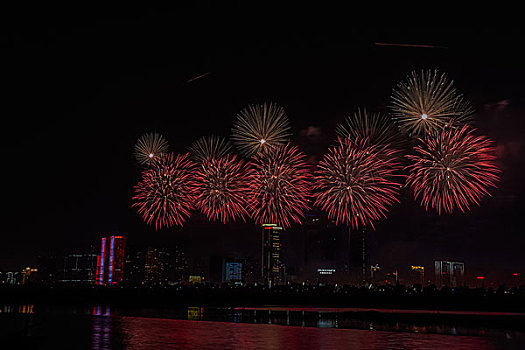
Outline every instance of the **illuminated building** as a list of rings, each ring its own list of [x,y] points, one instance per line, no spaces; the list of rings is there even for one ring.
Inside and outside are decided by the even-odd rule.
[[[96,285],[112,285],[123,281],[123,277],[125,256],[125,237],[121,236],[110,236],[101,238],[100,253],[97,258]]]
[[[424,266],[415,265],[411,265],[410,268],[410,275],[409,273],[410,279],[410,283],[412,284],[416,284],[425,285],[425,270]]]
[[[169,262],[170,254],[163,249],[158,249],[149,247],[145,254],[144,277],[146,284],[166,284],[168,281],[168,273],[170,269]]]
[[[145,279],[145,252],[141,250],[132,250],[128,247],[125,260],[124,272],[125,276],[124,278],[125,282],[131,284],[135,285],[139,284],[143,284]]]
[[[302,234],[304,249],[304,257],[301,272],[301,279],[315,283],[324,282],[335,283],[340,282],[342,283],[347,282],[349,267],[349,248],[348,231],[344,228],[337,226],[333,220],[327,220],[321,215],[311,214],[307,214],[302,229]],[[319,274],[318,270],[326,268],[335,269],[335,273],[331,275]],[[298,247],[298,244],[293,245]]]
[[[89,284],[94,284],[97,270],[97,258],[98,258],[96,254],[70,254],[65,257],[64,262],[64,271],[63,278],[60,282],[72,283]]]
[[[7,272],[6,275],[7,275],[6,280],[6,284],[11,285],[15,285],[16,283],[17,278],[16,273],[11,272]]]
[[[318,268],[317,271],[317,283],[328,284],[338,283],[337,282],[334,278],[336,277],[336,269],[334,268],[329,268],[323,267],[325,268]]]
[[[194,284],[197,283],[203,283],[204,281],[204,277],[199,275],[190,275],[188,279],[190,283]]]
[[[214,256],[210,258],[210,282],[215,283],[254,283],[260,281],[260,260],[252,257],[235,258],[237,257],[223,258],[219,256]]]
[[[370,268],[370,282],[375,283],[379,282],[382,279],[380,275],[381,268],[380,267],[377,263],[376,265],[371,265]]]
[[[447,286],[451,287],[455,287],[464,284],[464,263],[460,262],[440,261],[435,261],[435,283],[437,287]]]
[[[179,282],[184,281],[188,273],[188,262],[186,256],[184,252],[180,247],[176,247],[172,254],[172,260],[173,264],[170,268],[169,275],[169,280],[173,282]]]
[[[283,281],[283,268],[281,260],[281,250],[282,246],[281,241],[281,237],[282,227],[280,227],[275,224],[262,224],[262,243],[261,274],[263,283],[270,285],[279,284]]]
[[[178,246],[173,250],[168,250],[164,248],[155,248],[149,247],[145,250],[138,248],[133,249],[128,247],[125,261],[125,278],[126,283],[137,285],[138,284],[172,284],[179,283],[183,281],[187,281],[188,275],[188,264],[184,252]],[[195,271],[194,275],[200,274],[200,271]]]
[[[22,270],[22,280],[21,284],[26,284],[32,282],[34,282],[36,274],[39,271],[35,268],[32,268],[28,267]]]
[[[242,272],[243,266],[242,262],[235,262],[229,261],[225,263],[224,278],[224,282],[231,283],[242,283]]]

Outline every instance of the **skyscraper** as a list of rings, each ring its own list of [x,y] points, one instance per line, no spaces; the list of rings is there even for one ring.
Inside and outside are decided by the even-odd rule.
[[[224,280],[222,281],[229,283],[242,283],[243,278],[242,274],[243,266],[242,262],[238,261],[227,261],[225,262],[224,273]]]
[[[158,249],[150,247],[146,250],[145,260],[145,264],[144,268],[145,276],[145,282],[148,284],[167,284],[168,280],[168,273],[170,269],[170,254],[164,249]]]
[[[263,283],[270,285],[279,284],[283,281],[283,268],[281,260],[281,250],[282,246],[281,241],[281,237],[282,227],[280,227],[275,224],[262,224],[262,253],[261,266],[262,264],[261,272]]]
[[[415,265],[411,265],[410,267],[409,276],[409,283],[413,285],[415,284],[419,284],[422,286],[426,285],[425,284],[425,270],[424,266]]]
[[[464,262],[436,261],[435,262],[435,282],[436,286],[441,287],[443,286],[456,287],[464,283]]]
[[[101,238],[101,245],[100,254],[97,258],[97,262],[96,285],[110,285],[122,282],[123,276],[125,257],[125,237],[121,236],[110,236]]]
[[[367,227],[362,227],[358,229],[349,229],[350,271],[352,278],[357,284],[364,284],[369,281],[368,272],[369,260],[367,238]]]
[[[348,228],[341,225],[336,225],[334,220],[328,220],[321,215],[312,213],[306,215],[302,230],[304,245],[304,257],[301,274],[302,279],[309,283],[346,283],[350,282],[349,277],[350,258],[349,247],[349,233]]]

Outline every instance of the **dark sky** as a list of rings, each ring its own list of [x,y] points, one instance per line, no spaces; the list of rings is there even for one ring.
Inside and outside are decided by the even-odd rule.
[[[227,137],[236,113],[250,103],[273,101],[283,106],[289,115],[297,143],[311,155],[321,155],[334,138],[334,127],[359,106],[384,112],[392,87],[414,69],[430,68],[446,71],[477,109],[476,128],[497,142],[503,172],[500,187],[469,212],[440,216],[419,207],[408,191],[371,235],[371,260],[389,268],[415,263],[429,265],[434,258],[465,260],[468,270],[483,273],[525,272],[523,223],[524,117],[524,57],[517,45],[522,39],[522,30],[435,28],[321,28],[308,23],[262,22],[241,13],[255,10],[242,8],[230,14],[228,9],[191,7],[172,10],[74,9],[67,14],[52,8],[12,11],[0,35],[2,134],[0,140],[4,154],[2,170],[3,202],[0,254],[0,271],[35,263],[37,254],[83,252],[103,234],[121,233],[136,245],[161,244],[182,244],[190,254],[257,254],[260,231],[252,224],[214,225],[195,214],[185,227],[156,232],[142,223],[131,206],[132,187],[141,174],[132,154],[135,141],[143,133],[156,130],[166,136],[174,152],[183,152],[200,135],[219,134]],[[388,42],[439,45],[447,48],[406,48],[375,46],[374,42]],[[211,74],[192,82],[186,80],[207,72]]]

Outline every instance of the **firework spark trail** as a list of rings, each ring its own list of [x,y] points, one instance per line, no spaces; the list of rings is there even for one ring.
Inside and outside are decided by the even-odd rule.
[[[387,208],[397,201],[400,185],[396,180],[395,172],[398,167],[396,152],[388,147],[368,146],[366,139],[354,141],[340,138],[337,145],[331,148],[318,165],[314,179],[314,193],[315,201],[314,205],[319,207],[328,214],[328,219],[335,219],[337,224],[342,223],[358,229],[360,225],[374,227],[373,222],[386,216]]]
[[[470,103],[460,94],[456,90],[453,85],[453,81],[449,81],[446,74],[439,74],[437,70],[433,72],[429,70],[423,71],[419,75],[414,71],[402,82],[398,84],[397,89],[393,90],[391,98],[391,110],[393,118],[406,128],[409,133],[413,135],[422,135],[431,131],[439,130],[439,129],[454,122],[455,125],[461,125],[470,122],[474,111]]]
[[[278,147],[266,153],[258,153],[253,160],[253,175],[250,185],[251,192],[250,197],[250,208],[253,217],[257,224],[274,223],[285,228],[290,226],[292,222],[301,223],[305,211],[309,209],[310,187],[310,174],[306,162],[306,157],[297,147],[290,144],[278,146]]]
[[[164,137],[157,133],[149,133],[140,137],[137,141],[135,148],[135,156],[137,160],[140,164],[150,164],[160,157],[168,151],[168,144]]]
[[[202,162],[209,161],[213,159],[217,160],[225,156],[231,152],[231,147],[229,143],[226,139],[213,135],[208,137],[201,137],[194,142],[192,144],[189,148],[191,158],[200,163]]]
[[[415,199],[421,198],[421,205],[428,209],[429,205],[441,215],[442,211],[451,214],[456,207],[463,212],[469,209],[471,204],[479,205],[481,198],[489,194],[488,187],[495,187],[499,177],[500,170],[496,164],[495,149],[492,141],[484,136],[475,136],[474,129],[464,126],[462,128],[446,127],[442,131],[432,132],[426,140],[420,139],[420,145],[415,147],[415,155],[407,155],[412,164],[407,167],[409,174],[406,183],[413,188]]]
[[[239,150],[242,154],[249,157],[261,152],[265,152],[284,143],[288,142],[290,135],[290,128],[288,119],[283,108],[273,104],[265,104],[261,105],[250,105],[237,115],[237,120],[232,129],[232,139]]]
[[[338,124],[336,130],[338,137],[344,140],[349,139],[356,145],[356,140],[366,140],[366,145],[370,146],[387,147],[392,148],[397,151],[401,150],[403,142],[398,128],[389,116],[379,113],[367,113],[366,109],[359,110],[351,116],[347,117],[344,124]]]
[[[177,225],[182,226],[183,224],[190,215],[190,210],[194,208],[195,186],[193,171],[195,166],[187,154],[174,156],[172,153],[162,155],[151,167],[143,171],[141,180],[135,187],[135,193],[132,206],[138,208],[138,212],[146,223],[150,225],[154,225],[155,229],[168,228]]]
[[[203,212],[209,220],[217,220],[225,223],[229,221],[234,221],[238,218],[242,218],[249,217],[248,209],[248,198],[250,186],[251,170],[247,163],[233,155],[228,155],[218,159],[211,159],[202,163],[196,173],[195,180],[197,192],[196,203],[197,208]]]

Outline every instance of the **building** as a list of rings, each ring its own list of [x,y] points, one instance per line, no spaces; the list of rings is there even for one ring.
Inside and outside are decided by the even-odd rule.
[[[438,261],[434,261],[435,269],[435,283],[437,287],[448,286],[453,288],[461,285],[465,283],[464,276],[464,263],[462,262]]]
[[[283,229],[275,224],[262,224],[262,246],[261,269],[262,283],[270,285],[281,284],[283,281],[283,267],[281,259],[281,251],[282,247],[281,240],[281,234]]]
[[[302,227],[302,234],[304,242],[304,255],[303,264],[299,278],[309,283],[346,283],[350,282],[349,277],[350,255],[349,236],[349,232],[347,228],[341,225],[336,225],[334,220],[327,220],[321,215],[310,214],[305,216],[305,221]],[[336,270],[328,275],[325,270]]]
[[[6,284],[10,285],[14,285],[17,284],[19,278],[18,277],[19,273],[17,272],[7,272],[6,274],[6,278],[5,280]]]
[[[368,270],[369,262],[367,235],[367,227],[361,227],[358,229],[349,228],[350,238],[349,236],[350,262],[350,273],[352,281],[358,284],[366,284],[369,280],[369,268]]]
[[[176,246],[174,250],[171,253],[171,262],[170,269],[168,275],[169,283],[171,282],[173,283],[185,281],[188,275],[188,262],[186,256],[184,252],[180,247]]]
[[[258,258],[246,257],[239,258],[235,257],[224,258],[221,256],[210,256],[209,278],[209,282],[216,284],[225,283],[255,283],[260,282],[260,261]]]
[[[370,282],[373,283],[379,283],[385,280],[384,276],[381,273],[381,269],[379,265],[380,264],[370,265]]]
[[[101,238],[100,254],[97,257],[96,285],[110,285],[122,282],[124,275],[125,247],[126,239],[122,236],[110,236]]]
[[[241,284],[243,280],[243,263],[239,261],[227,261],[225,262],[224,271],[224,275],[223,282],[230,283]]]
[[[409,274],[409,281],[408,281],[411,285],[418,284],[422,286],[426,285],[425,284],[425,270],[424,266],[415,265],[411,265],[410,267]]]
[[[124,272],[124,278],[125,282],[129,284],[136,285],[143,284],[145,279],[145,252],[141,250],[133,250],[127,249],[125,261]]]
[[[65,257],[64,262],[63,277],[60,282],[70,283],[87,284],[94,284],[97,271],[97,254],[70,254]]]
[[[38,270],[39,269],[33,268],[28,267],[24,269],[23,269],[21,273],[22,275],[22,279],[21,284],[24,284],[33,283],[36,281],[36,277]]]
[[[158,285],[162,285],[167,284],[169,279],[168,274],[170,270],[170,253],[164,249],[160,249],[149,247],[146,252],[145,256],[144,275],[144,280],[146,284]]]
[[[399,274],[397,269],[392,272],[387,272],[385,275],[385,284],[396,285],[398,284],[399,280]]]

